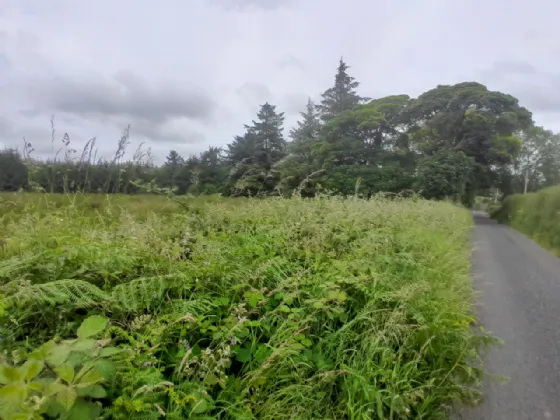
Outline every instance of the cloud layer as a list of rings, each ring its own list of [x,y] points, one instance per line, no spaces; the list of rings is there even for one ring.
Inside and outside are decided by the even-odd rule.
[[[553,0],[534,0],[530,8],[521,0],[472,1],[467,3],[432,0],[412,3],[350,0],[343,4],[335,0],[167,0],[164,6],[130,0],[85,2],[66,0],[2,0],[0,4],[0,145],[19,145],[24,136],[44,155],[51,149],[50,115],[55,115],[57,137],[67,132],[77,147],[96,135],[101,153],[110,154],[125,125],[131,124],[132,143],[146,142],[160,159],[173,147],[184,154],[200,152],[210,145],[224,145],[253,118],[260,104],[269,101],[287,114],[286,128],[295,123],[309,96],[314,98],[331,85],[340,55],[351,65],[350,71],[362,84],[359,92],[368,97],[405,93],[416,95],[439,84],[476,80],[513,95],[534,112],[537,122],[560,131],[560,36],[554,29]]]

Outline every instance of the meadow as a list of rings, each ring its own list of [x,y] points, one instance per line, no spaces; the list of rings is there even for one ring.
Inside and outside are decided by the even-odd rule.
[[[148,196],[15,194],[0,194],[0,417],[4,419],[353,419],[444,419],[457,403],[474,403],[479,397],[478,385],[481,378],[480,348],[491,339],[475,329],[470,264],[472,218],[468,211],[449,203],[410,199],[320,197],[313,199],[175,198]]]

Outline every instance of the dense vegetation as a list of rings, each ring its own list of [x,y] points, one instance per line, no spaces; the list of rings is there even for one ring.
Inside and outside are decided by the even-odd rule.
[[[499,221],[510,225],[530,237],[534,239],[542,245],[559,253],[560,253],[560,186],[556,186],[543,189],[535,193],[511,195],[502,202],[500,207],[494,211],[493,216]]]
[[[289,133],[289,141],[283,136],[284,114],[273,105],[265,102],[254,120],[225,147],[211,147],[200,155],[184,158],[172,149],[162,167],[154,165],[148,149],[139,148],[131,158],[125,153],[129,144],[129,126],[125,129],[112,159],[98,159],[93,137],[80,152],[75,151],[67,134],[59,139],[53,123],[52,147],[54,156],[46,162],[33,159],[33,146],[27,142],[21,153],[8,149],[0,154],[0,190],[13,191],[20,189],[52,192],[119,193],[138,193],[154,187],[172,189],[177,193],[194,195],[220,193],[231,196],[290,195],[297,189],[302,196],[313,196],[319,191],[330,191],[338,194],[370,196],[380,191],[399,192],[413,189],[427,198],[453,198],[471,205],[476,194],[491,195],[530,191],[560,182],[560,136],[533,125],[531,113],[519,105],[517,99],[507,94],[491,91],[481,84],[473,82],[437,86],[415,98],[403,94],[369,100],[358,93],[359,83],[349,75],[347,65],[341,59],[336,73],[334,85],[325,91],[316,105],[310,100],[297,125]]]
[[[4,419],[185,419],[441,419],[454,402],[477,400],[475,386],[481,374],[477,348],[489,339],[473,332],[469,232],[472,221],[467,211],[448,203],[409,199],[317,197],[313,199],[196,198],[175,202],[153,195],[65,195],[6,193],[0,196],[0,298],[0,417]]]

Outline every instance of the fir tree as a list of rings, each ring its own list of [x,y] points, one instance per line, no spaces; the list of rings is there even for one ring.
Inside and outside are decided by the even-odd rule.
[[[347,71],[349,67],[341,57],[335,78],[335,85],[327,90],[323,93],[321,102],[317,107],[323,121],[328,121],[339,115],[344,111],[351,110],[357,105],[370,99],[359,96],[356,92],[359,83],[352,77],[348,75]]]
[[[257,121],[253,121],[251,126],[246,126],[247,131],[255,136],[257,152],[266,159],[267,165],[272,165],[286,155],[286,142],[283,136],[284,113],[276,113],[276,107],[266,102],[261,108],[257,115]]]
[[[294,147],[295,146],[302,143],[307,143],[312,140],[316,140],[318,136],[321,125],[316,108],[317,108],[313,101],[309,97],[306,107],[306,111],[300,113],[302,119],[296,123],[298,125],[290,130],[290,137],[292,138]]]

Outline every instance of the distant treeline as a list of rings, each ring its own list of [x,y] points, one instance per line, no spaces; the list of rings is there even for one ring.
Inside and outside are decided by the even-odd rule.
[[[304,196],[313,196],[319,188],[343,195],[354,194],[369,196],[381,191],[395,193],[413,189],[428,198],[452,198],[471,205],[476,195],[530,191],[560,183],[560,136],[534,125],[531,112],[520,106],[517,99],[510,95],[489,90],[479,83],[467,82],[452,85],[439,85],[416,98],[404,94],[370,100],[357,94],[359,83],[349,75],[346,63],[341,59],[335,77],[334,85],[323,93],[317,105],[310,99],[296,127],[290,130],[288,140],[283,135],[284,114],[268,103],[263,104],[255,119],[225,147],[211,147],[199,155],[184,157],[171,149],[163,166],[154,165],[148,149],[139,148],[130,160],[123,159],[129,143],[129,126],[124,131],[112,159],[96,158],[95,139],[91,139],[80,153],[73,149],[69,136],[64,136],[52,159],[42,162],[33,158],[33,146],[27,142],[22,150],[8,149],[0,152],[0,191],[35,190],[56,193],[70,192],[101,193],[138,193],[155,189],[171,190],[178,194],[221,194],[235,196],[291,195],[295,190]]]

